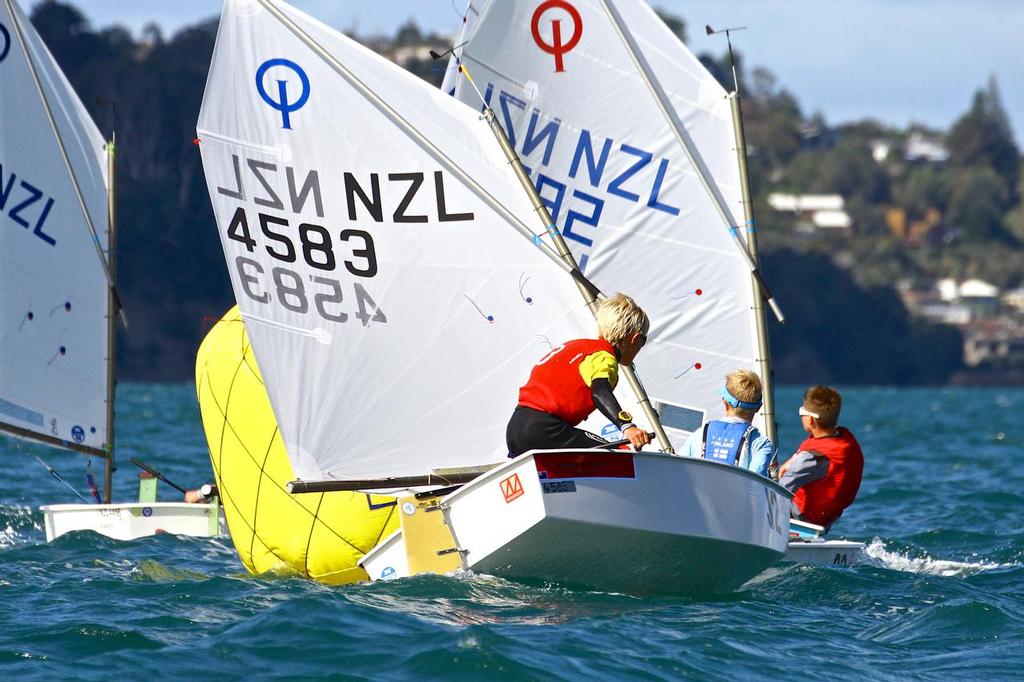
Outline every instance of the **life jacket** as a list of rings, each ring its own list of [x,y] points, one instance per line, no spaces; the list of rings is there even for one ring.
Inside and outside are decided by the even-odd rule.
[[[864,461],[860,446],[850,431],[840,426],[835,435],[816,438],[810,436],[799,446],[799,450],[817,453],[827,458],[830,463],[825,477],[800,488],[794,494],[793,502],[800,511],[801,516],[809,522],[827,527],[834,523],[854,500],[861,484]]]
[[[743,421],[737,422],[714,420],[704,425],[701,457],[733,465],[738,463],[745,443],[753,427],[751,423]]]
[[[535,365],[526,384],[520,388],[518,404],[553,415],[574,426],[580,423],[596,409],[590,387],[584,380],[580,370],[580,363],[588,356],[603,351],[615,356],[615,351],[610,343],[602,339],[581,339],[568,342],[553,350]]]

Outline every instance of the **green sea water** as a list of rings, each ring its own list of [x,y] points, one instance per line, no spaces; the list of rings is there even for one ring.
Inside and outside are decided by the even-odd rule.
[[[731,595],[702,598],[653,598],[522,585],[485,576],[423,576],[385,583],[330,587],[295,578],[257,579],[245,573],[229,540],[160,536],[122,543],[91,533],[76,533],[46,544],[38,505],[77,501],[34,460],[39,454],[84,492],[84,457],[0,438],[4,467],[0,474],[0,679],[494,679],[832,679],[877,680],[1019,679],[1024,663],[1024,431],[1019,416],[1024,404],[1022,389],[850,389],[844,390],[843,422],[859,437],[867,458],[865,478],[858,500],[834,528],[835,534],[869,543],[863,564],[847,568],[778,564]],[[157,466],[173,480],[196,486],[212,477],[192,386],[128,384],[119,388],[117,500],[133,500],[137,486],[132,455]],[[781,452],[791,452],[800,439],[798,419],[799,389],[779,391]],[[160,499],[176,499],[166,486]]]

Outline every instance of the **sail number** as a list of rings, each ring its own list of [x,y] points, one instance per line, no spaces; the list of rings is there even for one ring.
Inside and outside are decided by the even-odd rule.
[[[262,304],[270,304],[273,300],[288,311],[304,314],[314,310],[324,320],[341,323],[348,322],[349,314],[344,308],[346,301],[352,304],[348,309],[365,327],[372,322],[387,323],[387,318],[364,286],[356,280],[349,289],[336,279],[309,274],[307,283],[303,275],[282,265],[268,270],[259,261],[238,254],[235,264],[241,289],[249,299]],[[288,219],[257,212],[258,236],[263,239],[265,252],[284,265],[302,262],[314,270],[329,273],[343,267],[350,275],[361,278],[374,278],[379,271],[373,237],[363,229],[345,229],[335,234],[323,226],[310,223],[299,223],[297,235],[286,233],[290,226]],[[240,207],[233,214],[226,231],[228,239],[241,243],[249,254],[257,250],[257,241],[244,208]],[[336,253],[335,242],[347,247]]]
[[[254,260],[241,255],[236,257],[235,263],[242,290],[251,299],[262,304],[269,304],[275,298],[280,305],[289,311],[304,314],[310,311],[311,307],[325,320],[342,323],[347,322],[349,315],[341,309],[345,299],[342,283],[331,278],[310,276],[311,287],[307,289],[301,275],[285,267],[273,267],[269,274],[273,284],[273,293],[263,287],[261,280],[266,273],[262,265]],[[366,326],[371,322],[387,323],[387,317],[360,282],[353,282],[352,287],[355,309],[354,315]]]
[[[324,271],[336,270],[338,259],[335,254],[332,233],[324,226],[302,222],[298,227],[298,244],[282,230],[289,228],[289,222],[285,219],[262,213],[257,213],[260,233],[268,242],[265,246],[266,252],[274,258],[286,263],[296,263],[301,252],[302,259],[309,267]],[[343,229],[338,234],[338,240],[347,244],[349,252],[343,262],[344,267],[350,274],[361,277],[372,278],[379,272],[372,236],[367,231],[356,229]],[[251,253],[255,251],[257,243],[250,229],[249,223],[244,207],[238,207],[227,226],[227,237],[244,245],[247,251]]]

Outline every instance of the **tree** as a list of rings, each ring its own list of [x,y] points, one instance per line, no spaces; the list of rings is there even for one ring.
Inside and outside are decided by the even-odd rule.
[[[970,110],[955,122],[947,138],[952,163],[959,167],[989,166],[998,174],[1006,191],[1004,209],[1008,207],[1019,191],[1020,169],[1020,152],[1014,140],[1008,117],[1002,105],[994,76],[985,90],[976,91]]]
[[[920,215],[930,208],[935,208],[944,213],[947,207],[953,175],[930,164],[912,168],[905,179],[896,192],[897,203],[914,215]]]
[[[848,199],[858,197],[872,204],[887,203],[890,197],[890,187],[889,178],[882,167],[873,160],[870,147],[865,143],[852,137],[843,137],[834,148],[823,153],[825,158],[819,178],[822,191],[838,192]]]
[[[801,150],[801,131],[803,120],[799,105],[794,97],[786,91],[778,88],[775,76],[767,69],[759,68],[753,71],[750,81],[751,87],[746,89],[747,78],[740,72],[740,78],[744,88],[743,92],[749,94],[743,98],[744,125],[750,160],[750,172],[752,188],[755,194],[761,192],[767,180],[779,174]]]
[[[956,174],[951,184],[948,214],[948,220],[961,229],[966,237],[983,240],[994,239],[1008,240],[1009,236],[1002,227],[1002,222],[1006,200],[1006,190],[1001,179],[992,168],[983,166],[968,168]]]
[[[424,38],[418,26],[411,18],[410,20],[400,27],[394,41],[395,46],[414,46],[423,44]]]

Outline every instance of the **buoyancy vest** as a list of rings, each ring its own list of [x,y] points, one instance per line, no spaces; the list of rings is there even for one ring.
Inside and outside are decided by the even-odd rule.
[[[702,456],[708,459],[734,465],[738,463],[742,449],[753,426],[752,424],[744,421],[737,422],[718,420],[714,420],[704,425],[702,448]]]
[[[603,351],[615,357],[615,352],[611,344],[602,339],[581,339],[568,342],[550,352],[535,365],[526,384],[520,388],[518,405],[527,407],[551,414],[574,426],[581,422],[596,409],[590,388],[580,371],[580,363],[590,355]]]
[[[799,450],[821,454],[830,461],[825,477],[798,489],[794,495],[793,501],[806,521],[827,527],[834,523],[854,500],[861,484],[864,461],[860,446],[850,431],[840,426],[834,435],[816,438],[810,436],[799,446]]]

